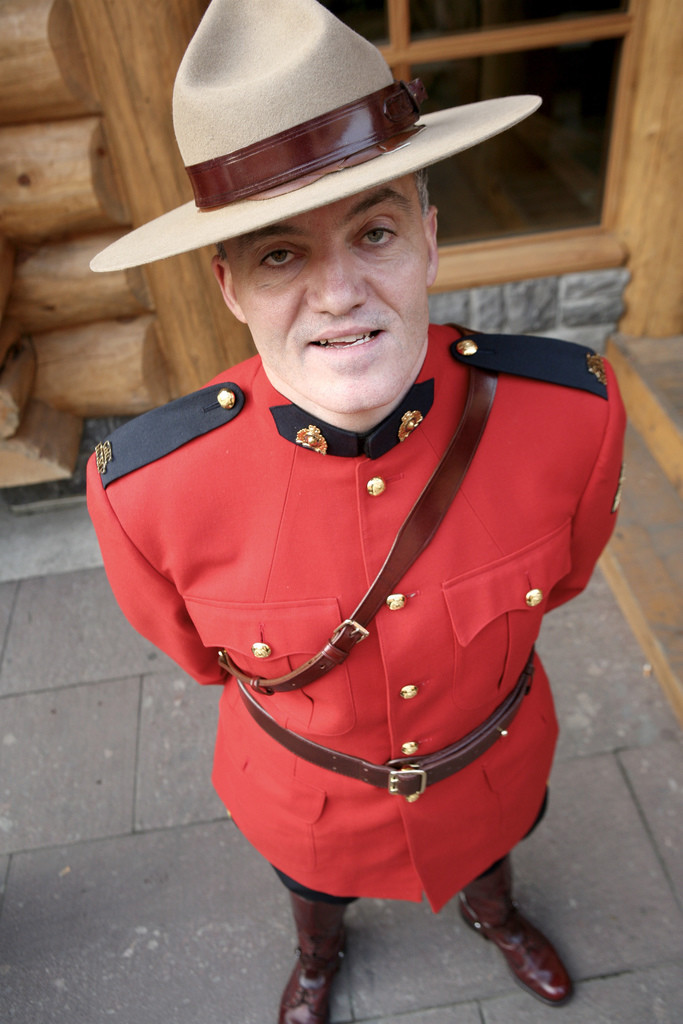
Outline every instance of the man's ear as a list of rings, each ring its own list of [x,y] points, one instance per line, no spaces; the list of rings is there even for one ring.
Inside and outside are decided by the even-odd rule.
[[[430,287],[435,281],[438,268],[437,216],[437,208],[431,205],[423,220],[428,250],[427,273],[427,287]]]
[[[227,306],[237,319],[246,324],[247,320],[236,297],[234,289],[233,280],[228,263],[217,255],[214,255],[211,264],[213,273],[216,278],[224,300]]]

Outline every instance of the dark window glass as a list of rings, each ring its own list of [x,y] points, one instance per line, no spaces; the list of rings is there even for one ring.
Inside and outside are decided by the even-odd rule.
[[[385,5],[385,0],[321,0],[322,5],[355,31],[377,45],[382,45],[388,43],[388,29]]]
[[[411,32],[415,38],[436,33],[454,33],[463,31],[502,27],[525,21],[563,19],[601,13],[624,11],[628,6],[628,0],[410,0]]]
[[[529,118],[499,136],[429,168],[432,201],[439,207],[439,239],[442,244],[511,234],[599,224],[608,146],[612,86],[620,43],[609,40],[520,53],[477,58],[413,68],[413,74],[423,79],[429,94],[423,113],[500,95],[534,93],[544,98],[541,108]]]

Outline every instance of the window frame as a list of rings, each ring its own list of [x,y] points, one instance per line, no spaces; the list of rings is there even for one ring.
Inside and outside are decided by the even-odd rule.
[[[387,0],[387,22],[389,42],[378,47],[397,79],[410,80],[412,66],[442,60],[451,60],[545,48],[571,43],[611,39],[621,40],[622,47],[615,91],[600,221],[597,225],[503,237],[473,242],[447,244],[439,247],[440,267],[432,292],[436,292],[543,276],[619,266],[626,262],[627,252],[616,231],[618,198],[630,123],[629,107],[635,83],[638,31],[646,0],[630,0],[628,10],[573,17],[565,19],[532,21],[509,26],[437,36],[427,39],[411,39],[409,0]]]

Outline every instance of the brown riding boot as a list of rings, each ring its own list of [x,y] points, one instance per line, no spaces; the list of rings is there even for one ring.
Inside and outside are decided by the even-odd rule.
[[[299,944],[297,952],[298,962],[282,995],[278,1024],[328,1024],[328,1010],[333,977],[339,968],[344,954],[345,933],[342,923],[347,904],[333,904],[308,900],[290,891]]]
[[[550,1005],[560,1005],[568,1000],[573,990],[572,982],[555,949],[539,930],[520,914],[511,896],[511,867],[509,855],[493,872],[470,883],[460,894],[460,912],[466,923],[496,944],[503,954],[515,980],[530,993]]]

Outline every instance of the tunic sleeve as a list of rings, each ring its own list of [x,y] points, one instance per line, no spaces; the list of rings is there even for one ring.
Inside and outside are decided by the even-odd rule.
[[[226,678],[217,664],[217,651],[204,646],[188,613],[184,601],[173,583],[155,569],[132,542],[112,508],[98,475],[93,456],[89,461],[87,484],[88,507],[102,554],[106,573],[116,599],[123,613],[134,629],[174,660],[180,667],[201,684],[223,684]]]
[[[626,415],[614,373],[608,363],[604,361],[607,378],[608,396],[604,431],[592,470],[573,517],[571,544],[572,567],[569,573],[555,585],[549,596],[548,611],[578,595],[587,586],[597,561],[615,527],[619,492],[623,468],[623,445],[626,422]]]

